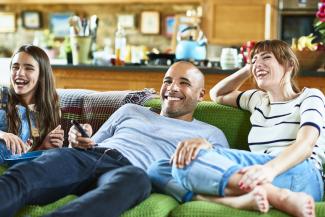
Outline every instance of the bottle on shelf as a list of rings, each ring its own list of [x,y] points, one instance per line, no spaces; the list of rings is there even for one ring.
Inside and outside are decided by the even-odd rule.
[[[117,30],[115,34],[115,51],[116,61],[116,65],[123,65],[125,61],[126,49],[126,36],[125,32],[123,28],[119,23],[118,26]]]

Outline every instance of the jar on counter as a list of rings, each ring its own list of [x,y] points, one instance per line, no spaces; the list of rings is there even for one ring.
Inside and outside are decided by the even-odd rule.
[[[227,70],[234,69],[238,67],[237,56],[238,58],[238,53],[236,49],[232,48],[223,48],[221,52],[220,60],[220,64],[222,69]]]

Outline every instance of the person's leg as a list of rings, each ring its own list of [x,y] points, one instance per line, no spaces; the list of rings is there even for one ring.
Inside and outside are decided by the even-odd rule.
[[[86,154],[74,149],[62,148],[64,149],[55,149],[44,152],[42,156],[32,161],[18,164],[11,167],[0,177],[0,213],[4,216],[12,216],[23,206],[27,204],[46,204],[54,201],[62,197],[75,192],[79,188],[82,183],[88,182],[93,179],[92,175],[94,164],[94,159]]]
[[[252,191],[242,195],[238,196],[231,196],[219,197],[207,195],[197,195],[192,199],[196,200],[207,201],[222,204],[233,208],[249,210],[255,210],[264,213],[268,212],[269,208],[269,204],[267,196],[267,193],[263,187],[257,186],[257,187],[252,190]]]
[[[171,166],[168,160],[161,160],[152,164],[149,168],[147,172],[151,180],[154,187],[161,192],[168,194],[172,196],[181,202],[186,202],[190,200],[200,200],[213,202],[218,203],[229,206],[234,208],[238,208],[250,210],[257,210],[264,213],[268,211],[269,207],[266,192],[261,188],[257,188],[253,191],[241,196],[235,197],[219,197],[204,195],[194,195],[193,192],[187,190],[179,183],[173,177],[171,173]]]
[[[266,191],[268,195],[268,198],[269,202],[272,206],[293,216],[304,217],[314,217],[315,215],[315,204],[313,198],[307,194],[302,192],[293,192],[287,189],[279,188],[271,184],[266,184],[262,186]]]
[[[193,193],[190,191],[186,189],[174,178],[171,173],[172,169],[170,162],[166,159],[167,160],[160,160],[151,164],[147,171],[148,174],[155,190],[159,192],[165,193],[172,196],[178,200],[180,202],[186,202],[192,199]]]
[[[4,159],[7,158],[12,155],[11,151],[7,149],[6,144],[2,141],[4,140],[0,140],[0,164],[3,164],[4,163]]]
[[[311,160],[306,160],[292,168],[276,177],[271,184],[279,188],[288,189],[294,192],[304,192],[312,196],[315,201],[321,201],[323,197],[324,189],[324,184],[320,172],[316,168]],[[239,189],[238,183],[241,178],[242,174],[237,174],[235,173],[228,179],[226,188],[224,189],[225,195],[231,196],[241,194],[244,192]]]
[[[211,150],[203,150],[198,154],[197,158],[184,168],[176,168],[174,165],[172,169],[172,174],[175,179],[184,186],[184,188],[197,193],[219,196],[225,196],[225,190],[228,196],[240,195],[247,192],[242,192],[239,188],[235,188],[236,192],[231,192],[227,189],[229,178],[243,167],[258,164],[263,164],[274,157],[267,155],[260,155],[245,151],[222,148]]]
[[[315,206],[313,198],[307,194],[302,192],[294,192],[287,189],[277,187],[272,184],[265,184],[257,186],[264,189],[266,193],[269,204],[275,208],[294,216],[305,217],[315,217]],[[227,187],[231,192],[239,192],[237,183],[240,179],[242,175],[238,173],[236,173],[230,177]],[[227,195],[226,191],[225,192]]]
[[[107,216],[114,217],[118,217],[126,210],[131,208],[145,199],[150,195],[151,187],[150,180],[144,171],[136,167],[128,165],[130,166],[123,166],[101,175],[98,181],[98,187],[84,194],[63,207],[48,215],[45,217],[90,217],[88,216],[97,217]]]
[[[272,184],[277,187],[282,188],[288,189],[295,192],[304,192],[308,194],[313,197],[315,201],[321,201],[323,197],[324,189],[324,185],[322,177],[320,171],[315,167],[315,163],[311,160],[306,160],[292,168],[276,177],[273,181]]]

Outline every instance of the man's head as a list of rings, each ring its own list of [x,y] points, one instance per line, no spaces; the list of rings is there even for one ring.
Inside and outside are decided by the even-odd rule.
[[[160,91],[160,95],[162,103],[161,115],[169,117],[183,120],[188,121],[192,120],[194,111],[198,102],[203,100],[204,92],[205,94],[204,83],[204,75],[199,69],[189,62],[182,61],[174,64],[169,68],[164,77],[162,86]]]

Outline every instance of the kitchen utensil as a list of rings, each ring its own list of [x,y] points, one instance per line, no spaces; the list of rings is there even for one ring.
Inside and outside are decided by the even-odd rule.
[[[88,20],[86,18],[82,18],[81,21],[82,31],[83,29],[82,34],[83,32],[82,36],[88,36],[89,34],[89,29]]]
[[[73,65],[84,64],[88,64],[89,62],[89,54],[91,42],[91,37],[89,36],[71,36],[70,39],[71,42]]]
[[[175,60],[175,54],[163,53],[159,53],[149,52],[151,53],[147,53],[148,59],[149,57],[149,62],[147,62],[151,65],[171,65]]]
[[[203,33],[199,28],[198,26],[189,26],[179,31],[177,35],[177,39],[178,43],[176,47],[176,59],[179,60],[183,59],[188,60],[204,60],[206,57],[206,48],[207,40]]]
[[[79,35],[80,31],[80,24],[79,26],[80,22],[81,24],[80,17],[76,16],[73,16],[69,18],[70,31],[70,35]]]

